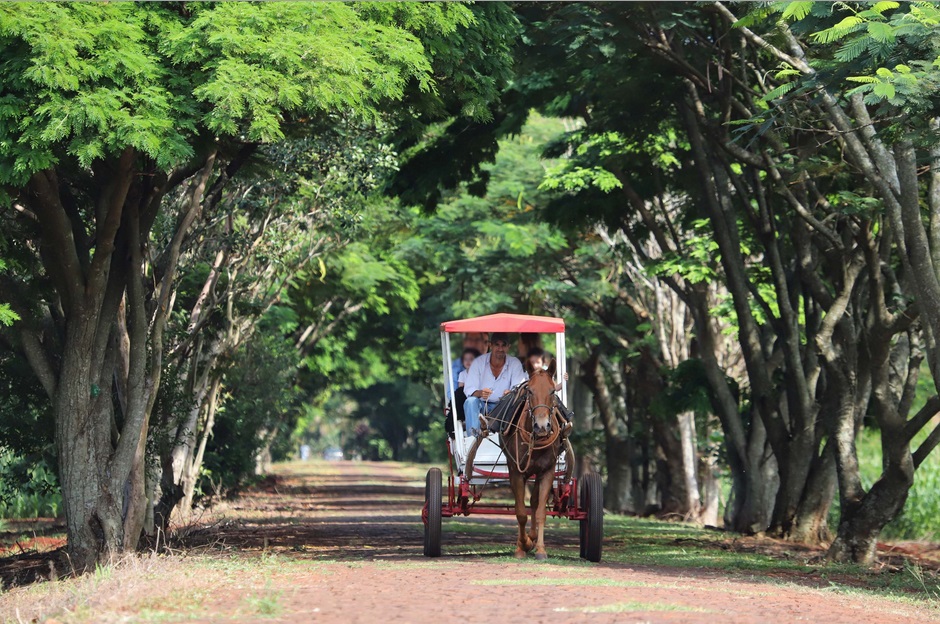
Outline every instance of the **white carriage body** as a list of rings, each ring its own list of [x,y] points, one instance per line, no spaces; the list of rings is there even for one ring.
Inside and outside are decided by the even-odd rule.
[[[558,377],[561,381],[560,399],[567,405],[565,333],[564,321],[559,318],[511,314],[495,314],[486,316],[441,323],[441,341],[445,394],[445,411],[447,407],[447,397],[455,397],[455,389],[451,366],[453,359],[450,342],[450,333],[486,333],[501,332],[517,334],[521,333],[554,334]],[[470,485],[500,485],[508,482],[508,471],[507,458],[500,445],[499,434],[492,433],[480,443],[473,460],[473,475],[467,475]],[[458,420],[456,407],[450,413],[455,433],[451,448],[457,470],[454,476],[456,486],[466,467],[468,455],[473,438],[466,438],[463,424]],[[566,453],[562,452],[557,461],[556,474],[559,478],[566,473]]]

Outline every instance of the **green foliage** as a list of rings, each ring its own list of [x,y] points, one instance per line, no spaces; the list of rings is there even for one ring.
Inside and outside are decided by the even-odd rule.
[[[11,326],[16,321],[20,320],[20,318],[15,312],[10,309],[9,304],[0,302],[0,325]],[[6,268],[4,261],[0,258],[0,272],[4,271]]]
[[[647,269],[651,275],[664,276],[678,275],[692,283],[711,282],[719,278],[717,258],[718,246],[709,229],[709,224],[707,220],[702,219],[691,222],[693,233],[685,240],[681,253],[666,253],[660,259],[650,262]]]
[[[36,378],[25,359],[14,354],[0,351],[0,448],[8,449],[18,456],[38,457],[49,463],[54,465],[53,448],[54,421],[48,397]]]
[[[9,308],[9,304],[0,303],[0,324],[7,326],[11,326],[16,321],[20,320],[19,316]]]
[[[7,518],[58,517],[62,509],[62,499],[54,469],[41,457],[33,455],[17,455],[7,448],[0,447],[0,519]]]
[[[275,331],[260,331],[237,352],[225,373],[223,388],[224,396],[217,414],[212,436],[206,450],[201,491],[207,494],[211,488],[221,491],[229,491],[245,484],[254,477],[258,453],[268,450],[274,460],[285,459],[292,448],[291,434],[298,415],[298,402],[301,395],[295,383],[300,357],[291,343]]]
[[[171,30],[160,48],[172,63],[197,68],[192,96],[207,110],[202,120],[211,132],[225,136],[244,131],[249,140],[269,141],[283,138],[282,119],[298,114],[342,109],[374,117],[377,105],[387,99],[400,99],[409,80],[416,79],[422,90],[431,89],[430,64],[416,35],[389,23],[363,18],[357,5],[337,3],[233,3],[195,7],[193,18],[185,27]],[[438,13],[436,17],[420,24],[452,32],[461,20],[466,23],[465,8]]]
[[[929,455],[914,474],[914,484],[909,493],[908,498],[900,515],[886,526],[882,534],[884,539],[897,540],[913,540],[936,541],[940,534],[940,500],[936,494],[940,485],[940,456],[934,453]],[[867,489],[882,473],[881,437],[877,431],[867,428],[862,430],[857,441],[857,449],[863,484]],[[927,436],[925,431],[912,442],[915,448]]]
[[[819,61],[831,60],[829,67],[822,65],[828,71],[844,75],[847,82],[858,85],[845,90],[845,96],[861,94],[867,104],[888,104],[912,113],[930,108],[940,89],[936,71],[940,64],[940,47],[934,34],[940,19],[940,7],[931,2],[915,2],[905,3],[880,1],[855,3],[835,3],[831,8],[835,24],[820,23],[816,17],[808,17],[805,11],[791,11],[789,6],[783,9],[782,19],[797,22],[794,26],[814,28],[810,38],[816,45],[812,51]]]
[[[0,45],[3,49],[2,96],[0,100],[0,143],[6,156],[0,162],[0,179],[4,184],[21,186],[33,172],[53,166],[66,154],[86,168],[97,159],[113,155],[130,146],[148,154],[165,168],[193,154],[183,133],[193,130],[192,113],[181,115],[189,106],[165,84],[167,69],[156,54],[156,39],[147,18],[164,12],[143,10],[137,4],[114,4],[9,6],[0,8]]]
[[[577,167],[570,169],[565,168],[547,179],[540,187],[546,190],[554,190],[577,191],[590,187],[594,187],[605,193],[608,193],[623,186],[614,174],[600,167],[587,168],[583,167]]]
[[[179,6],[156,3],[8,5],[0,10],[0,47],[3,51],[2,96],[0,100],[0,142],[6,157],[0,161],[0,183],[22,186],[32,173],[55,165],[72,157],[83,168],[132,147],[166,170],[191,158],[201,140],[217,137],[266,142],[284,138],[287,128],[304,124],[310,116],[340,111],[374,120],[389,101],[401,99],[412,82],[423,92],[434,89],[431,63],[419,38],[425,31],[447,37],[471,22],[470,10],[459,4],[441,8],[403,4],[391,14],[371,5],[332,3],[228,3]]]
[[[483,164],[492,162],[498,149],[497,138],[511,132],[518,132],[525,119],[525,113],[508,110],[501,98],[517,78],[513,71],[516,60],[513,55],[522,35],[515,7],[507,2],[471,3],[472,20],[467,27],[446,35],[426,31],[420,36],[431,58],[438,89],[431,93],[409,96],[396,117],[396,146],[403,156],[400,169],[389,188],[406,203],[431,207],[440,202],[446,192],[456,189],[461,182],[470,182],[478,196],[489,178]],[[393,13],[398,3],[374,3],[370,5]],[[420,3],[430,11],[437,7],[449,7],[456,3]]]

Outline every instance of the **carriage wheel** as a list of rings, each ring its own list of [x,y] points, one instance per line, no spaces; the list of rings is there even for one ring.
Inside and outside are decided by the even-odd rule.
[[[601,478],[596,472],[589,472],[581,479],[580,496],[580,507],[587,513],[587,517],[580,521],[580,556],[592,562],[597,562],[601,561],[603,531],[603,490]]]
[[[427,511],[427,517],[424,527],[424,555],[428,557],[439,557],[441,553],[442,500],[442,474],[440,469],[432,468],[427,472],[425,494],[425,503]]]

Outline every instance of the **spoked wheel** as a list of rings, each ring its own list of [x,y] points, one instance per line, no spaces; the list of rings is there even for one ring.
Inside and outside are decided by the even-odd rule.
[[[427,474],[426,480],[425,497],[426,519],[424,525],[424,555],[428,557],[439,557],[441,553],[442,502],[442,474],[439,468],[431,468]]]
[[[580,488],[580,508],[587,512],[587,517],[580,521],[580,556],[592,562],[597,562],[601,561],[603,533],[603,490],[601,478],[595,471],[587,474],[581,479]]]

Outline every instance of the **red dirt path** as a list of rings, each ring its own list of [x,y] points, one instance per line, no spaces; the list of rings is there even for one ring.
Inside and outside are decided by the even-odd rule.
[[[545,532],[550,562],[509,559],[514,547],[514,519],[503,516],[444,519],[443,556],[434,560],[422,557],[423,474],[414,467],[388,463],[312,462],[277,466],[275,476],[237,500],[214,507],[169,544],[174,557],[155,556],[133,560],[98,579],[87,577],[0,593],[0,621],[44,621],[43,617],[19,619],[19,612],[36,612],[37,590],[51,594],[43,611],[62,624],[156,621],[166,622],[415,623],[468,622],[503,623],[632,622],[747,623],[753,622],[900,623],[940,621],[937,605],[841,588],[821,587],[826,577],[782,570],[764,576],[705,569],[615,563],[588,564],[579,560],[575,527],[564,520],[552,521]],[[608,529],[608,553],[630,548],[630,537]],[[50,552],[45,559],[8,561],[48,575]]]
[[[789,579],[757,579],[724,572],[654,566],[628,566],[614,563],[584,564],[577,559],[577,544],[570,532],[546,530],[546,542],[554,564],[547,565],[531,560],[506,562],[514,543],[514,520],[505,517],[444,519],[444,557],[432,560],[422,557],[422,530],[419,514],[423,499],[423,485],[398,465],[339,462],[330,464],[293,465],[264,488],[241,499],[222,515],[237,520],[194,532],[185,540],[188,549],[227,550],[261,549],[326,563],[313,569],[287,571],[277,579],[283,609],[276,622],[442,622],[472,620],[490,624],[502,622],[764,622],[797,621],[837,623],[940,621],[937,610],[870,594],[837,592],[780,583]],[[465,533],[465,523],[493,523],[499,530]],[[211,605],[221,617],[234,596],[222,596]]]

